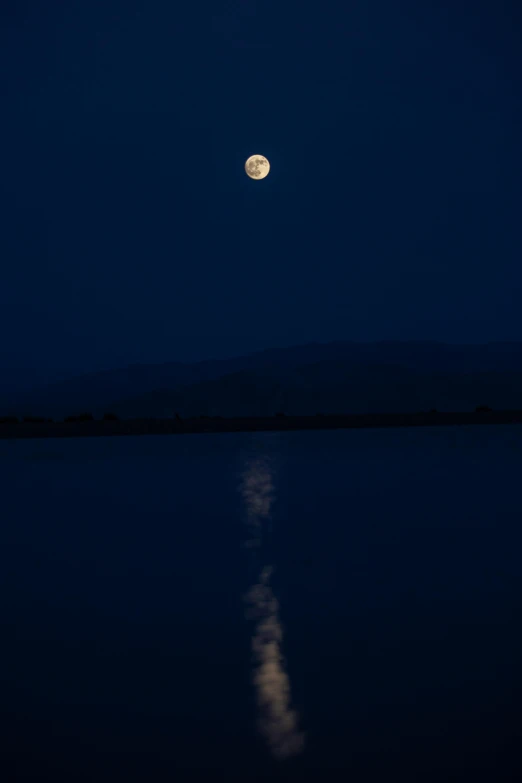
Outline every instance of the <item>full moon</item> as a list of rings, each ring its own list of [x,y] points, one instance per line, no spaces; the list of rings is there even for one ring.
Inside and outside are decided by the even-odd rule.
[[[245,164],[245,171],[250,178],[258,180],[264,178],[268,175],[270,168],[269,162],[265,156],[261,155],[252,155],[247,160]]]

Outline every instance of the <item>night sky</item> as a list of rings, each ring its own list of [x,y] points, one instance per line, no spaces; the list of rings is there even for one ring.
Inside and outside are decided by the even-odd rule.
[[[224,357],[275,346],[330,340],[432,339],[453,342],[522,340],[522,3],[518,0],[363,0],[345,1],[219,0],[179,3],[154,0],[3,0],[0,12],[0,335],[0,366],[92,370],[132,363]],[[264,181],[250,181],[243,172],[245,159],[254,152],[268,156],[272,171]]]

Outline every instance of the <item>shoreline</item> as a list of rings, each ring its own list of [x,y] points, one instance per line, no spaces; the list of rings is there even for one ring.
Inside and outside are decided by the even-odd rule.
[[[181,420],[171,419],[126,419],[114,421],[97,420],[80,422],[0,423],[0,439],[56,438],[65,437],[96,437],[208,433],[317,430],[398,427],[484,425],[522,423],[522,410],[515,411],[461,412],[411,413],[296,416],[287,415],[270,417],[189,418]]]

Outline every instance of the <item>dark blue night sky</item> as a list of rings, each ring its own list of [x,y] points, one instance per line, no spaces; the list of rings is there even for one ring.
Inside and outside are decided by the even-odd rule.
[[[154,0],[3,1],[0,13],[0,212],[0,367],[49,367],[88,370],[135,362],[222,357],[273,346],[328,340],[431,339],[458,342],[522,339],[522,226],[522,4],[517,0],[357,0],[353,2],[248,0],[178,3]],[[252,152],[267,155],[272,167],[268,179],[256,183],[245,176],[243,162]]]

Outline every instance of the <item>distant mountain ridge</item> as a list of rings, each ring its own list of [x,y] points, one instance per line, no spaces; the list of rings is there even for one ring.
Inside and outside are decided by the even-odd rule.
[[[209,415],[272,415],[279,410],[294,414],[404,412],[435,407],[441,410],[473,410],[477,405],[486,404],[499,409],[516,409],[522,405],[522,343],[514,342],[463,345],[424,341],[413,342],[387,341],[364,343],[340,342],[316,343],[269,350],[229,359],[142,365],[83,375],[14,395],[6,395],[0,403],[0,414],[63,416],[86,410],[97,414],[110,409],[122,416]]]

